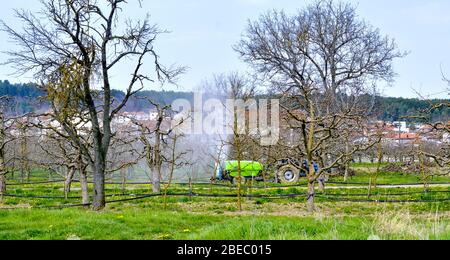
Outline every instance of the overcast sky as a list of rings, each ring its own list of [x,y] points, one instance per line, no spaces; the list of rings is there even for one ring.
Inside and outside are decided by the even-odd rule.
[[[171,31],[171,34],[163,35],[156,45],[163,61],[167,64],[175,63],[189,67],[188,72],[179,79],[179,87],[164,87],[168,89],[190,90],[199,86],[204,79],[210,78],[213,74],[238,70],[247,70],[246,65],[241,62],[231,46],[238,42],[249,18],[254,20],[269,9],[282,9],[291,14],[313,0],[145,0],[142,9],[131,0],[130,4],[124,12],[130,17],[141,16],[147,12],[151,14],[153,22],[158,23],[160,27]],[[380,28],[381,32],[395,38],[401,50],[410,52],[409,56],[395,63],[395,69],[398,74],[395,84],[391,87],[381,86],[385,96],[417,97],[412,88],[433,97],[445,97],[444,91],[446,87],[442,80],[441,69],[450,76],[450,1],[446,0],[352,0],[358,7],[358,14],[374,26]],[[24,8],[34,11],[38,10],[40,5],[38,0],[17,0],[13,1],[1,1],[0,18],[12,25],[20,26],[12,15],[14,8]],[[31,78],[13,78],[8,74],[12,71],[6,67],[0,67],[0,79],[8,79],[12,82],[28,82]],[[114,85],[118,88],[126,83],[127,74],[116,71],[114,77]],[[0,32],[1,41],[0,50],[4,51],[13,48],[4,33]],[[5,56],[0,54],[0,60],[4,60]],[[147,88],[158,89],[158,85]]]

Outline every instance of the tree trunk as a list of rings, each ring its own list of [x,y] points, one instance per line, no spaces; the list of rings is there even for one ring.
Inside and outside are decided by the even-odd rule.
[[[21,167],[20,172],[21,184],[24,184],[25,182],[25,174],[23,168],[24,167]]]
[[[26,130],[25,126],[22,126],[21,129],[20,133],[21,141],[21,151],[20,149],[21,157],[21,179],[22,183],[24,183],[26,177],[26,182],[30,183],[30,173],[28,159],[28,142],[26,134]]]
[[[73,179],[76,169],[73,167],[71,167],[68,172],[66,178],[64,185],[64,190],[65,198],[67,201],[70,191],[71,193],[71,187]]]
[[[85,169],[81,169],[80,174],[80,182],[82,194],[82,204],[85,205],[84,208],[89,208],[90,199],[89,192],[88,183],[87,174]]]
[[[234,112],[234,123],[233,127],[234,135],[234,145],[236,150],[237,160],[237,169],[238,173],[237,180],[237,207],[239,211],[242,211],[242,174],[241,161],[242,155],[240,138],[239,133],[238,118],[238,114],[236,108],[233,108]]]
[[[239,155],[238,157],[238,179],[237,177],[238,182],[237,183],[238,187],[237,192],[238,200],[237,202],[238,206],[238,210],[241,211],[242,211],[242,177],[241,160]]]
[[[102,159],[102,155],[97,151],[95,151],[96,155],[96,158],[94,163],[93,174],[94,189],[93,192],[93,202],[92,206],[94,211],[99,211],[105,208],[106,204],[105,191],[105,160]]]
[[[349,176],[349,172],[348,165],[346,162],[345,169],[344,178],[344,182],[348,182]]]
[[[170,167],[171,167],[170,170],[168,182],[164,189],[164,209],[167,209],[167,196],[168,190],[170,187],[172,183],[173,177],[174,172],[176,163],[176,149],[177,141],[177,137],[176,134],[173,140],[172,153],[172,159]],[[190,194],[192,194],[192,182],[190,177],[189,181],[190,185]]]
[[[161,191],[161,187],[160,172],[159,167],[153,167],[153,169],[151,169],[152,180],[153,188],[153,193],[160,193]]]
[[[5,162],[4,157],[4,153],[2,149],[0,152],[0,195],[2,198],[5,193],[6,195],[6,174],[7,174]]]
[[[6,173],[3,168],[1,169],[0,170],[0,197],[3,197],[4,194],[6,194]]]
[[[4,172],[0,172],[0,199],[2,199],[4,194],[6,194],[6,178]]]
[[[155,160],[154,161],[156,165],[155,166],[153,171],[152,172],[153,192],[156,193],[161,193],[161,188],[162,168],[161,141],[162,137],[161,133],[157,132],[156,134],[155,145],[155,152],[154,156]]]
[[[308,192],[307,203],[308,211],[312,214],[315,210],[315,204],[314,206],[315,198],[315,190],[316,172],[314,167],[313,154],[314,137],[315,127],[313,123],[312,122],[309,126],[309,135],[304,137],[308,137],[308,141],[306,145],[308,164],[309,164],[308,183]],[[310,101],[310,118],[315,118],[315,112],[313,104]]]
[[[312,213],[315,211],[315,181],[311,181],[311,179],[308,184],[308,195],[307,202],[308,210],[311,214]]]
[[[381,167],[383,162],[384,155],[383,151],[382,142],[381,144],[382,133],[379,133],[380,139],[377,146],[378,158],[376,173],[375,174],[373,184],[376,191],[378,187],[377,188],[378,177],[381,171]]]
[[[347,154],[349,153],[349,149],[348,138],[346,138],[345,153],[346,153],[345,160],[346,160],[345,163],[345,169],[344,178],[344,182],[347,182],[349,177],[349,162]]]
[[[122,194],[126,194],[127,177],[126,169],[121,169],[120,174],[121,172],[122,186]]]
[[[4,147],[5,139],[5,133],[4,116],[2,111],[0,111],[0,144],[3,148],[0,149],[0,199],[3,199],[3,196],[6,192],[6,176],[7,172],[5,162],[5,151]]]

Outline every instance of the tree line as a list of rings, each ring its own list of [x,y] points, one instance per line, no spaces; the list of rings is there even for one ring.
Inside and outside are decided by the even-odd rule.
[[[437,99],[425,100],[417,98],[377,97],[377,105],[379,113],[378,112],[377,118],[381,120],[390,122],[397,121],[407,121],[412,123],[421,122],[414,118],[408,116],[415,115],[429,108],[431,106],[447,102],[449,100],[441,99]],[[448,121],[450,118],[450,110],[446,107],[439,107],[431,112],[431,120],[435,122],[438,121]]]
[[[0,80],[0,96],[6,96],[15,100],[16,107],[11,108],[9,112],[18,115],[33,112],[45,110],[49,109],[49,103],[47,99],[47,93],[40,88],[36,84],[30,83],[11,83],[7,80]],[[143,90],[130,99],[123,111],[126,112],[135,112],[146,111],[155,108],[152,104],[148,104],[144,99],[151,97],[154,102],[158,104],[168,105],[174,103],[172,102],[178,99],[184,99],[192,101],[195,95],[192,92],[170,91]],[[117,100],[122,100],[125,96],[125,92],[120,90],[113,90],[112,93],[113,98]]]
[[[375,100],[374,117],[376,119],[390,122],[395,121],[407,121],[412,123],[420,121],[413,118],[409,118],[406,116],[414,115],[430,107],[430,104],[440,104],[449,100],[439,99],[425,100],[417,98],[409,98],[387,97],[377,96]],[[6,80],[0,80],[0,96],[7,96],[15,99],[16,106],[12,108],[11,113],[20,114],[48,109],[48,104],[43,98],[43,102],[36,102],[36,98],[45,97],[46,93],[40,89],[33,83],[17,83],[13,84]],[[195,94],[191,92],[170,91],[144,90],[136,94],[136,97],[131,99],[124,109],[127,112],[132,112],[147,111],[155,107],[143,99],[145,98],[151,98],[156,104],[169,105],[178,99],[185,99],[192,102]],[[450,110],[446,107],[441,107],[434,110],[431,115],[431,121],[445,121],[450,119]],[[122,90],[114,90],[112,94],[115,99],[122,100],[125,94]]]

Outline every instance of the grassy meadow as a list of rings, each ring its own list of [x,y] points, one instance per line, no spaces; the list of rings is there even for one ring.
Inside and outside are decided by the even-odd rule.
[[[321,240],[348,239],[367,240],[404,239],[419,240],[450,239],[450,185],[433,186],[428,193],[424,193],[421,186],[389,187],[380,187],[376,190],[372,190],[370,198],[368,187],[351,183],[367,183],[371,174],[359,168],[358,175],[349,180],[351,187],[332,183],[323,193],[318,192],[316,200],[316,212],[310,215],[306,208],[306,189],[302,184],[290,187],[268,184],[266,189],[260,182],[244,189],[243,195],[251,195],[243,200],[243,211],[237,211],[236,198],[219,196],[236,194],[235,187],[214,186],[203,184],[196,184],[191,191],[195,196],[186,196],[190,191],[187,185],[174,185],[169,190],[169,196],[165,208],[162,197],[144,198],[129,201],[110,203],[103,212],[94,212],[79,207],[59,208],[55,207],[80,203],[80,190],[78,184],[74,183],[70,198],[64,200],[62,183],[28,184],[20,184],[19,180],[9,179],[8,196],[3,197],[0,203],[0,240],[67,240],[144,240],[275,240],[296,239]],[[108,185],[108,201],[130,199],[151,194],[151,185],[128,184],[125,191],[120,184]],[[420,176],[406,175],[395,173],[384,173],[379,176],[379,184],[397,184],[420,183]],[[48,181],[48,174],[37,171],[32,174],[31,182]],[[433,178],[434,183],[449,183],[450,178],[446,177]],[[219,197],[199,197],[194,194],[215,194]],[[338,182],[343,181],[338,178],[331,181]],[[403,201],[394,203],[389,201]]]

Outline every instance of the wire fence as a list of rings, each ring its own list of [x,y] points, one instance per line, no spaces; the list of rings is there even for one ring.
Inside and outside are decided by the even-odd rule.
[[[348,194],[340,193],[319,193],[315,195],[316,198],[333,202],[372,203],[437,203],[450,201],[450,190],[431,190],[425,191],[373,193],[375,194],[363,193],[346,193]],[[178,182],[170,184],[181,186],[189,186],[189,192],[162,194],[127,194],[123,193],[106,195],[107,198],[124,198],[108,200],[106,204],[129,202],[161,197],[165,196],[170,197],[213,198],[228,198],[233,199],[238,197],[237,190],[237,186],[232,184],[199,182]],[[295,193],[291,194],[240,194],[240,198],[270,200],[283,199],[308,198],[308,194],[304,193]],[[17,194],[3,194],[2,197],[34,200],[32,199],[49,200],[75,200],[82,199],[81,196],[40,196]],[[307,182],[294,185],[278,185],[266,184],[262,186],[243,185],[248,190],[265,190],[299,188],[308,187]],[[89,204],[63,204],[51,206],[46,205],[25,207],[35,209],[57,209],[83,207],[93,206],[90,202]],[[199,186],[218,187],[227,188],[237,191],[234,193],[197,193],[193,191],[200,189]],[[29,186],[62,183],[66,180],[51,180],[22,183],[8,183],[7,186]],[[425,199],[421,198],[415,199],[390,199],[401,196],[422,195],[430,196],[434,194],[449,194],[448,198],[443,198]],[[360,182],[342,182],[330,181],[326,184],[333,185],[339,185],[343,187],[347,187],[354,186],[358,188],[366,188],[371,184]],[[414,186],[425,185],[424,183],[407,183],[387,184],[383,183],[376,186],[381,187],[410,187]],[[106,182],[107,185],[151,185],[151,182]],[[450,185],[450,182],[431,182],[427,185]],[[0,210],[6,210],[21,209],[20,207],[0,207]],[[77,179],[72,182],[79,182]],[[169,184],[163,182],[162,184]]]
[[[62,183],[66,181],[64,180],[50,180],[48,181],[42,181],[32,182],[14,183],[6,183],[7,186],[26,186],[30,185],[30,186],[34,185],[38,185],[49,184]]]
[[[316,194],[315,197],[321,199],[325,199],[329,201],[338,202],[369,203],[437,203],[450,201],[450,196],[447,198],[425,199],[403,199],[372,199],[366,194]],[[208,198],[237,198],[239,194],[205,194],[191,192],[187,193],[173,193],[165,195],[163,194],[144,194],[140,195],[122,194],[113,194],[106,196],[110,198],[117,197],[133,197],[131,198],[127,198],[115,200],[110,200],[106,202],[108,204],[129,202],[153,198],[157,198],[167,196],[168,198],[173,197]],[[260,199],[271,200],[280,199],[307,198],[309,194],[275,194],[271,195],[259,194],[241,194],[240,198],[255,199]],[[50,206],[33,206],[27,207],[33,209],[57,209],[81,207],[88,207],[92,205],[91,203],[87,204],[65,204]],[[445,193],[450,194],[450,191],[429,191],[427,192],[409,192],[393,194],[382,194],[374,195],[371,197],[382,196],[390,197],[422,194],[427,195],[435,193]],[[63,197],[55,196],[28,196],[8,194],[3,194],[4,197],[35,199],[60,199]],[[24,209],[22,208],[0,208],[2,210]],[[365,196],[369,198],[345,198],[343,197],[362,197]],[[70,199],[82,199],[79,197],[70,197]]]
[[[427,183],[421,182],[417,182],[413,183],[391,183],[393,184],[385,183],[375,185],[379,187],[393,186],[398,187],[402,187],[424,185],[450,185],[450,182],[431,182]],[[231,184],[214,183],[206,182],[173,182],[170,184],[174,185],[187,186],[191,185],[200,186],[208,186],[225,187],[230,188],[237,187],[237,185]],[[291,185],[278,185],[270,186],[274,183],[266,183],[265,186],[255,186],[243,185],[246,187],[250,187],[254,189],[268,189],[285,188],[306,187],[309,185],[306,183]],[[50,180],[48,181],[43,181],[20,183],[7,183],[6,186],[27,186],[38,185],[51,184],[62,183],[66,180]],[[346,186],[370,186],[370,183],[358,182],[345,182],[327,181],[326,184]],[[106,185],[152,185],[152,182],[105,182]],[[72,183],[79,183],[79,180],[73,180]],[[161,184],[167,185],[169,182],[161,182]],[[93,184],[93,182],[89,180],[88,184]]]

